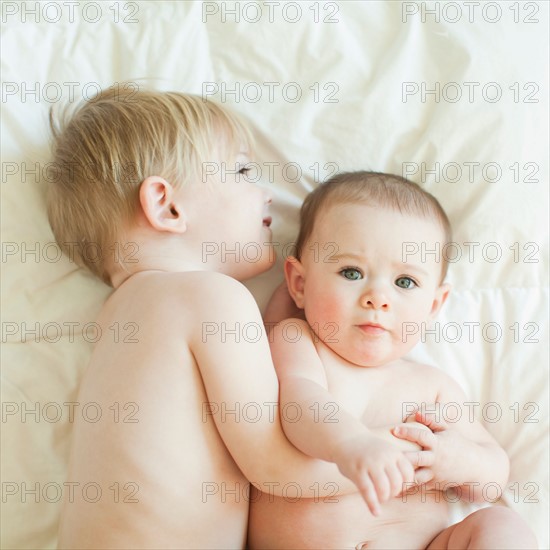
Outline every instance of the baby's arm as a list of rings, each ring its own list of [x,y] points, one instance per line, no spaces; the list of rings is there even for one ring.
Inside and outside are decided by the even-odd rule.
[[[479,502],[483,500],[483,491],[487,484],[497,484],[503,489],[508,479],[509,471],[509,460],[505,452],[488,432],[473,416],[473,411],[465,405],[468,401],[464,393],[457,383],[442,372],[437,372],[440,379],[440,388],[435,404],[426,407],[426,411],[418,411],[410,418],[429,427],[432,432],[419,432],[415,427],[403,425],[392,432],[398,437],[417,442],[424,450],[407,454],[416,467],[428,467],[433,473],[433,482],[439,482],[440,486],[457,487],[463,500],[475,501]],[[452,422],[446,420],[444,414],[446,404],[452,404],[453,415]]]
[[[283,281],[274,291],[264,312],[263,317],[267,332],[271,334],[272,329],[280,322],[291,318],[305,320],[304,314],[303,310],[298,308],[289,293],[286,281]],[[385,427],[376,428],[372,430],[377,436],[391,443],[404,451],[419,450],[422,448],[417,443],[397,438],[393,435],[392,431],[396,426],[392,424]],[[430,431],[423,424],[417,423],[413,424],[421,430]],[[272,341],[271,335],[268,340]]]
[[[374,515],[379,515],[379,503],[387,501],[401,493],[404,483],[411,483],[415,477],[413,467],[399,448],[380,437],[347,411],[329,394],[324,370],[316,350],[310,328],[304,320],[288,319],[275,327],[271,336],[271,349],[280,384],[280,404],[284,430],[290,441],[306,454],[327,461],[336,463],[343,474],[354,482]],[[288,335],[293,334],[291,342]]]

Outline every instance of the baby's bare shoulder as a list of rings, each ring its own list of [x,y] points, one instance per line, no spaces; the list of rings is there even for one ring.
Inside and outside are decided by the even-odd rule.
[[[406,359],[400,359],[397,363],[399,364],[401,380],[403,382],[410,379],[422,380],[424,384],[428,384],[437,391],[439,396],[442,391],[445,395],[450,392],[454,394],[462,391],[458,383],[447,373],[442,369],[438,367],[413,361]]]
[[[438,376],[442,371],[437,367],[403,358],[401,358],[388,365],[394,373],[399,370],[400,374],[405,375],[411,374],[416,376],[423,375],[429,375]]]

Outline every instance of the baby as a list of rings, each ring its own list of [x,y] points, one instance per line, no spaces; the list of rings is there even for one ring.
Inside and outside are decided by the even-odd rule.
[[[256,491],[250,505],[249,548],[295,549],[300,548],[479,549],[536,548],[536,539],[521,518],[509,509],[499,506],[484,508],[448,528],[448,510],[442,489],[453,487],[465,500],[482,501],[484,485],[490,482],[503,488],[508,479],[509,463],[505,453],[480,423],[469,418],[463,390],[443,371],[403,359],[419,339],[420,326],[434,318],[449,295],[450,286],[444,282],[448,265],[434,255],[407,255],[407,243],[417,243],[419,250],[440,250],[451,240],[450,222],[436,199],[416,185],[398,176],[378,173],[361,172],[338,175],[312,192],[302,206],[300,231],[296,245],[296,256],[285,260],[285,275],[289,294],[306,317],[286,319],[273,327],[270,335],[271,349],[280,385],[280,409],[285,433],[292,443],[307,455],[337,464],[340,472],[353,481],[361,493],[331,498],[273,498]],[[422,451],[404,451],[378,437],[375,430],[395,422],[394,436],[419,443]],[[463,407],[459,422],[448,425],[438,412],[449,402]],[[411,415],[405,403],[425,404]],[[409,419],[423,423],[424,429],[408,424],[396,426]]]
[[[271,414],[278,401],[278,384],[265,332],[254,338],[239,337],[239,327],[264,327],[258,308],[250,292],[239,282],[268,270],[273,263],[269,193],[244,179],[245,166],[251,159],[251,137],[241,122],[226,110],[199,97],[175,93],[161,93],[116,86],[82,105],[58,130],[52,120],[55,176],[48,190],[48,216],[58,244],[71,256],[114,289],[96,320],[102,332],[83,377],[77,402],[103,414],[75,420],[67,486],[59,533],[60,548],[245,548],[247,532],[249,479],[277,494],[290,482],[298,481],[305,487],[321,482],[320,495],[329,495],[336,484],[343,493],[357,490],[334,465],[302,454],[285,438],[278,414]],[[241,407],[250,403],[263,404],[263,414],[253,422],[243,421]],[[247,261],[242,252],[244,244],[255,247],[254,261]]]

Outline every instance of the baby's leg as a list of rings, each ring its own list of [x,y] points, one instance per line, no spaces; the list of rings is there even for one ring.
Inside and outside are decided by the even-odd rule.
[[[515,550],[526,549],[533,550],[538,548],[536,538],[528,526],[519,515],[510,509],[503,506],[496,506],[476,511],[460,522],[449,527],[440,533],[428,546],[426,550],[466,550],[470,549],[483,550]]]

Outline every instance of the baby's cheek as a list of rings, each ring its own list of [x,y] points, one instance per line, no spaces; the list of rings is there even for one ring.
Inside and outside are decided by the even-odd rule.
[[[423,323],[428,322],[429,316],[431,309],[431,300],[428,304],[428,300],[423,296],[419,296],[418,299],[407,305],[402,314],[403,324],[408,323],[413,324],[420,329]]]
[[[342,315],[343,315],[341,303],[338,300],[324,301],[320,307],[319,318],[325,323],[336,324],[340,324],[342,321]]]
[[[396,345],[398,345],[401,350],[401,355],[404,355],[418,343],[424,330],[421,323],[416,320],[403,321],[400,326],[398,326],[394,334],[394,341]]]
[[[306,316],[308,322],[314,329],[322,339],[323,337],[323,332],[329,330],[333,327],[338,327],[340,323],[340,309],[338,305],[324,301],[323,298],[317,298],[316,302],[310,307],[306,307]],[[322,296],[322,294],[318,295],[316,296]]]

